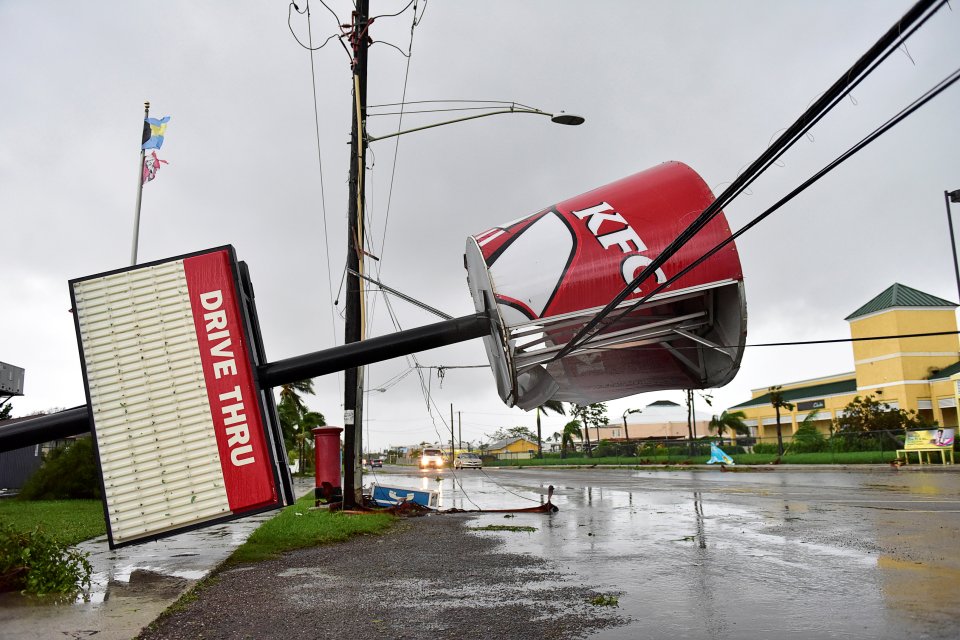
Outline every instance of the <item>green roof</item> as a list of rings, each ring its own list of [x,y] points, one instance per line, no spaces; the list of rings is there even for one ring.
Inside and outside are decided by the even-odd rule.
[[[895,283],[844,319],[848,321],[873,313],[892,308],[915,307],[940,307],[957,308],[957,304],[898,283]]]
[[[782,390],[782,396],[785,401],[792,402],[797,399],[814,398],[845,393],[856,392],[857,384],[855,377],[850,379],[791,389]],[[739,409],[770,404],[770,392],[760,396],[734,406],[730,409]]]
[[[960,372],[960,362],[957,362],[931,374],[927,379],[941,379],[948,378],[954,374]]]

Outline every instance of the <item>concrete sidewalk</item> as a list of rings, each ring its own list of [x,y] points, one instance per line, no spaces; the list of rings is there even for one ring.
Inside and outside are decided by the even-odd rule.
[[[77,549],[88,553],[93,569],[91,588],[75,602],[62,604],[41,603],[17,593],[0,594],[0,636],[3,640],[26,638],[87,638],[95,635],[98,640],[130,640],[197,582],[206,576],[243,543],[260,524],[278,513],[270,512],[152,542],[110,550],[105,535],[77,545]],[[312,479],[297,478],[296,495],[302,495],[313,486]]]

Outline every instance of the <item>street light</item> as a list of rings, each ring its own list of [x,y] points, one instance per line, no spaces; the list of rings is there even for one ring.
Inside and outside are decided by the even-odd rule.
[[[634,413],[642,413],[642,409],[627,409],[623,414],[623,421],[625,433],[625,437],[628,443],[630,439],[629,437],[629,433],[627,425],[627,416]]]
[[[580,116],[561,112],[554,114],[513,103],[507,108],[395,132],[381,136],[373,136],[366,132],[366,38],[360,38],[354,73],[354,96],[349,186],[351,194],[348,200],[348,231],[347,254],[348,258],[346,283],[344,345],[364,340],[361,308],[363,271],[362,264],[364,232],[365,149],[371,142],[450,124],[500,114],[529,114],[547,116],[554,123],[571,126],[582,124],[585,120]],[[351,506],[359,502],[361,496],[360,475],[355,472],[359,459],[357,443],[362,441],[362,432],[357,425],[362,425],[364,398],[363,381],[355,367],[344,371],[344,446],[345,450],[343,478],[345,506]],[[354,15],[355,22],[354,33],[366,33],[368,0],[361,0]]]
[[[508,114],[529,114],[547,116],[556,124],[571,126],[576,126],[584,123],[586,119],[581,116],[562,112],[555,114],[549,113],[538,109],[521,107],[511,107],[511,108],[484,113],[431,124],[378,136],[374,136],[367,133],[365,138],[368,143],[409,133],[451,124],[495,115]]]
[[[947,214],[951,245],[955,270],[955,274],[958,290],[958,296],[960,296],[960,266],[958,266],[957,250],[955,241],[952,221],[950,204],[960,202],[960,189],[952,191],[944,191],[945,206]]]

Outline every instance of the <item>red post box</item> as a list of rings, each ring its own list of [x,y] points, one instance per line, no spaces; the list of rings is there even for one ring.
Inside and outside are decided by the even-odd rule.
[[[323,497],[329,502],[342,501],[341,462],[340,435],[344,428],[339,427],[317,427],[312,430],[315,440],[315,500],[319,501]]]

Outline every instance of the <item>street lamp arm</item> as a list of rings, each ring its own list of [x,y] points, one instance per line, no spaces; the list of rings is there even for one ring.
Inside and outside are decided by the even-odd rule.
[[[554,123],[575,126],[581,124],[585,121],[584,117],[566,113],[553,114],[536,109],[525,109],[511,108],[473,115],[395,132],[379,136],[374,136],[367,133],[366,138],[367,143],[398,136],[409,133],[485,117],[504,114],[530,114],[548,116]]]

